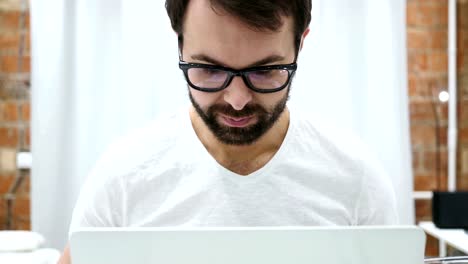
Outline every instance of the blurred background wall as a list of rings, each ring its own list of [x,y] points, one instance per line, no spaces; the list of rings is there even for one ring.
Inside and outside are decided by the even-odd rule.
[[[5,195],[16,177],[19,177],[20,173],[27,173],[25,180],[18,190],[17,195],[12,203],[12,215],[9,223],[12,229],[30,229],[30,199],[29,172],[19,171],[16,165],[16,155],[20,150],[29,151],[30,145],[30,41],[28,1],[16,0],[0,0],[0,229],[5,229],[7,224],[6,216],[7,212]]]
[[[437,188],[436,147],[436,117],[439,116],[440,146],[441,167],[439,173],[441,177],[440,184],[443,190],[447,185],[447,104],[438,102],[438,92],[447,89],[448,67],[447,43],[448,11],[447,1],[431,0],[407,0],[407,7],[408,67],[411,131],[413,158],[413,167],[415,178],[415,190],[432,190]],[[458,92],[458,120],[459,124],[458,167],[457,181],[459,189],[468,189],[468,0],[458,0],[458,7]],[[417,219],[429,219],[431,214],[429,201],[417,202]],[[433,110],[433,102],[436,107],[436,115]]]
[[[447,188],[447,133],[448,111],[447,104],[440,103],[437,96],[439,91],[447,89],[448,75],[448,45],[447,41],[448,29],[448,1],[430,0],[407,0],[408,76],[410,106],[411,136],[415,190],[422,191]],[[458,118],[457,187],[461,190],[468,190],[468,0],[458,0],[457,4],[458,72]],[[431,200],[417,200],[416,205],[416,220],[431,220]],[[437,241],[430,239],[428,245],[429,251],[437,253]],[[437,153],[437,128],[439,130],[440,154]],[[440,155],[440,169],[437,165],[437,155]],[[436,123],[437,117],[440,121],[438,127]],[[436,112],[433,111],[434,104]]]

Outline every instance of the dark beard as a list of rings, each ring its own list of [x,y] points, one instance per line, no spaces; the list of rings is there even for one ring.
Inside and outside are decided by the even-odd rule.
[[[192,103],[197,112],[207,126],[219,141],[228,145],[251,145],[266,133],[278,120],[281,115],[284,111],[289,97],[289,87],[288,92],[273,108],[268,110],[257,104],[247,105],[240,111],[235,110],[231,105],[211,105],[205,112],[194,99],[189,90],[189,96]],[[219,123],[217,119],[218,114],[221,114],[233,117],[244,117],[254,115],[257,117],[257,122],[254,124],[247,127],[229,127]]]

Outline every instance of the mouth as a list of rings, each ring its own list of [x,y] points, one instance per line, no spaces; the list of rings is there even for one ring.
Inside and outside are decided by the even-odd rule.
[[[254,116],[242,117],[232,117],[224,115],[220,115],[221,122],[225,125],[231,127],[242,128],[246,127],[250,125],[255,121],[255,117]]]

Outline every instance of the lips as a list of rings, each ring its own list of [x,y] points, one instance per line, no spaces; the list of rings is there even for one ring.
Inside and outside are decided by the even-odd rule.
[[[243,127],[245,127],[249,125],[253,122],[254,118],[253,116],[245,117],[232,117],[224,115],[222,115],[220,116],[222,121],[226,126],[242,128]]]

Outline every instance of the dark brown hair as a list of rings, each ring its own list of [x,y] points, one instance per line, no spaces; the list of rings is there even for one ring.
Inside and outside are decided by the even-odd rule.
[[[294,30],[296,46],[298,50],[302,34],[309,26],[311,19],[312,0],[210,0],[213,9],[218,8],[238,18],[253,29],[261,31],[264,30],[277,31],[282,25],[282,16],[292,16],[294,20]],[[180,41],[182,41],[183,31],[183,24],[185,15],[189,0],[166,0],[166,9],[170,19],[173,29],[179,35]]]

